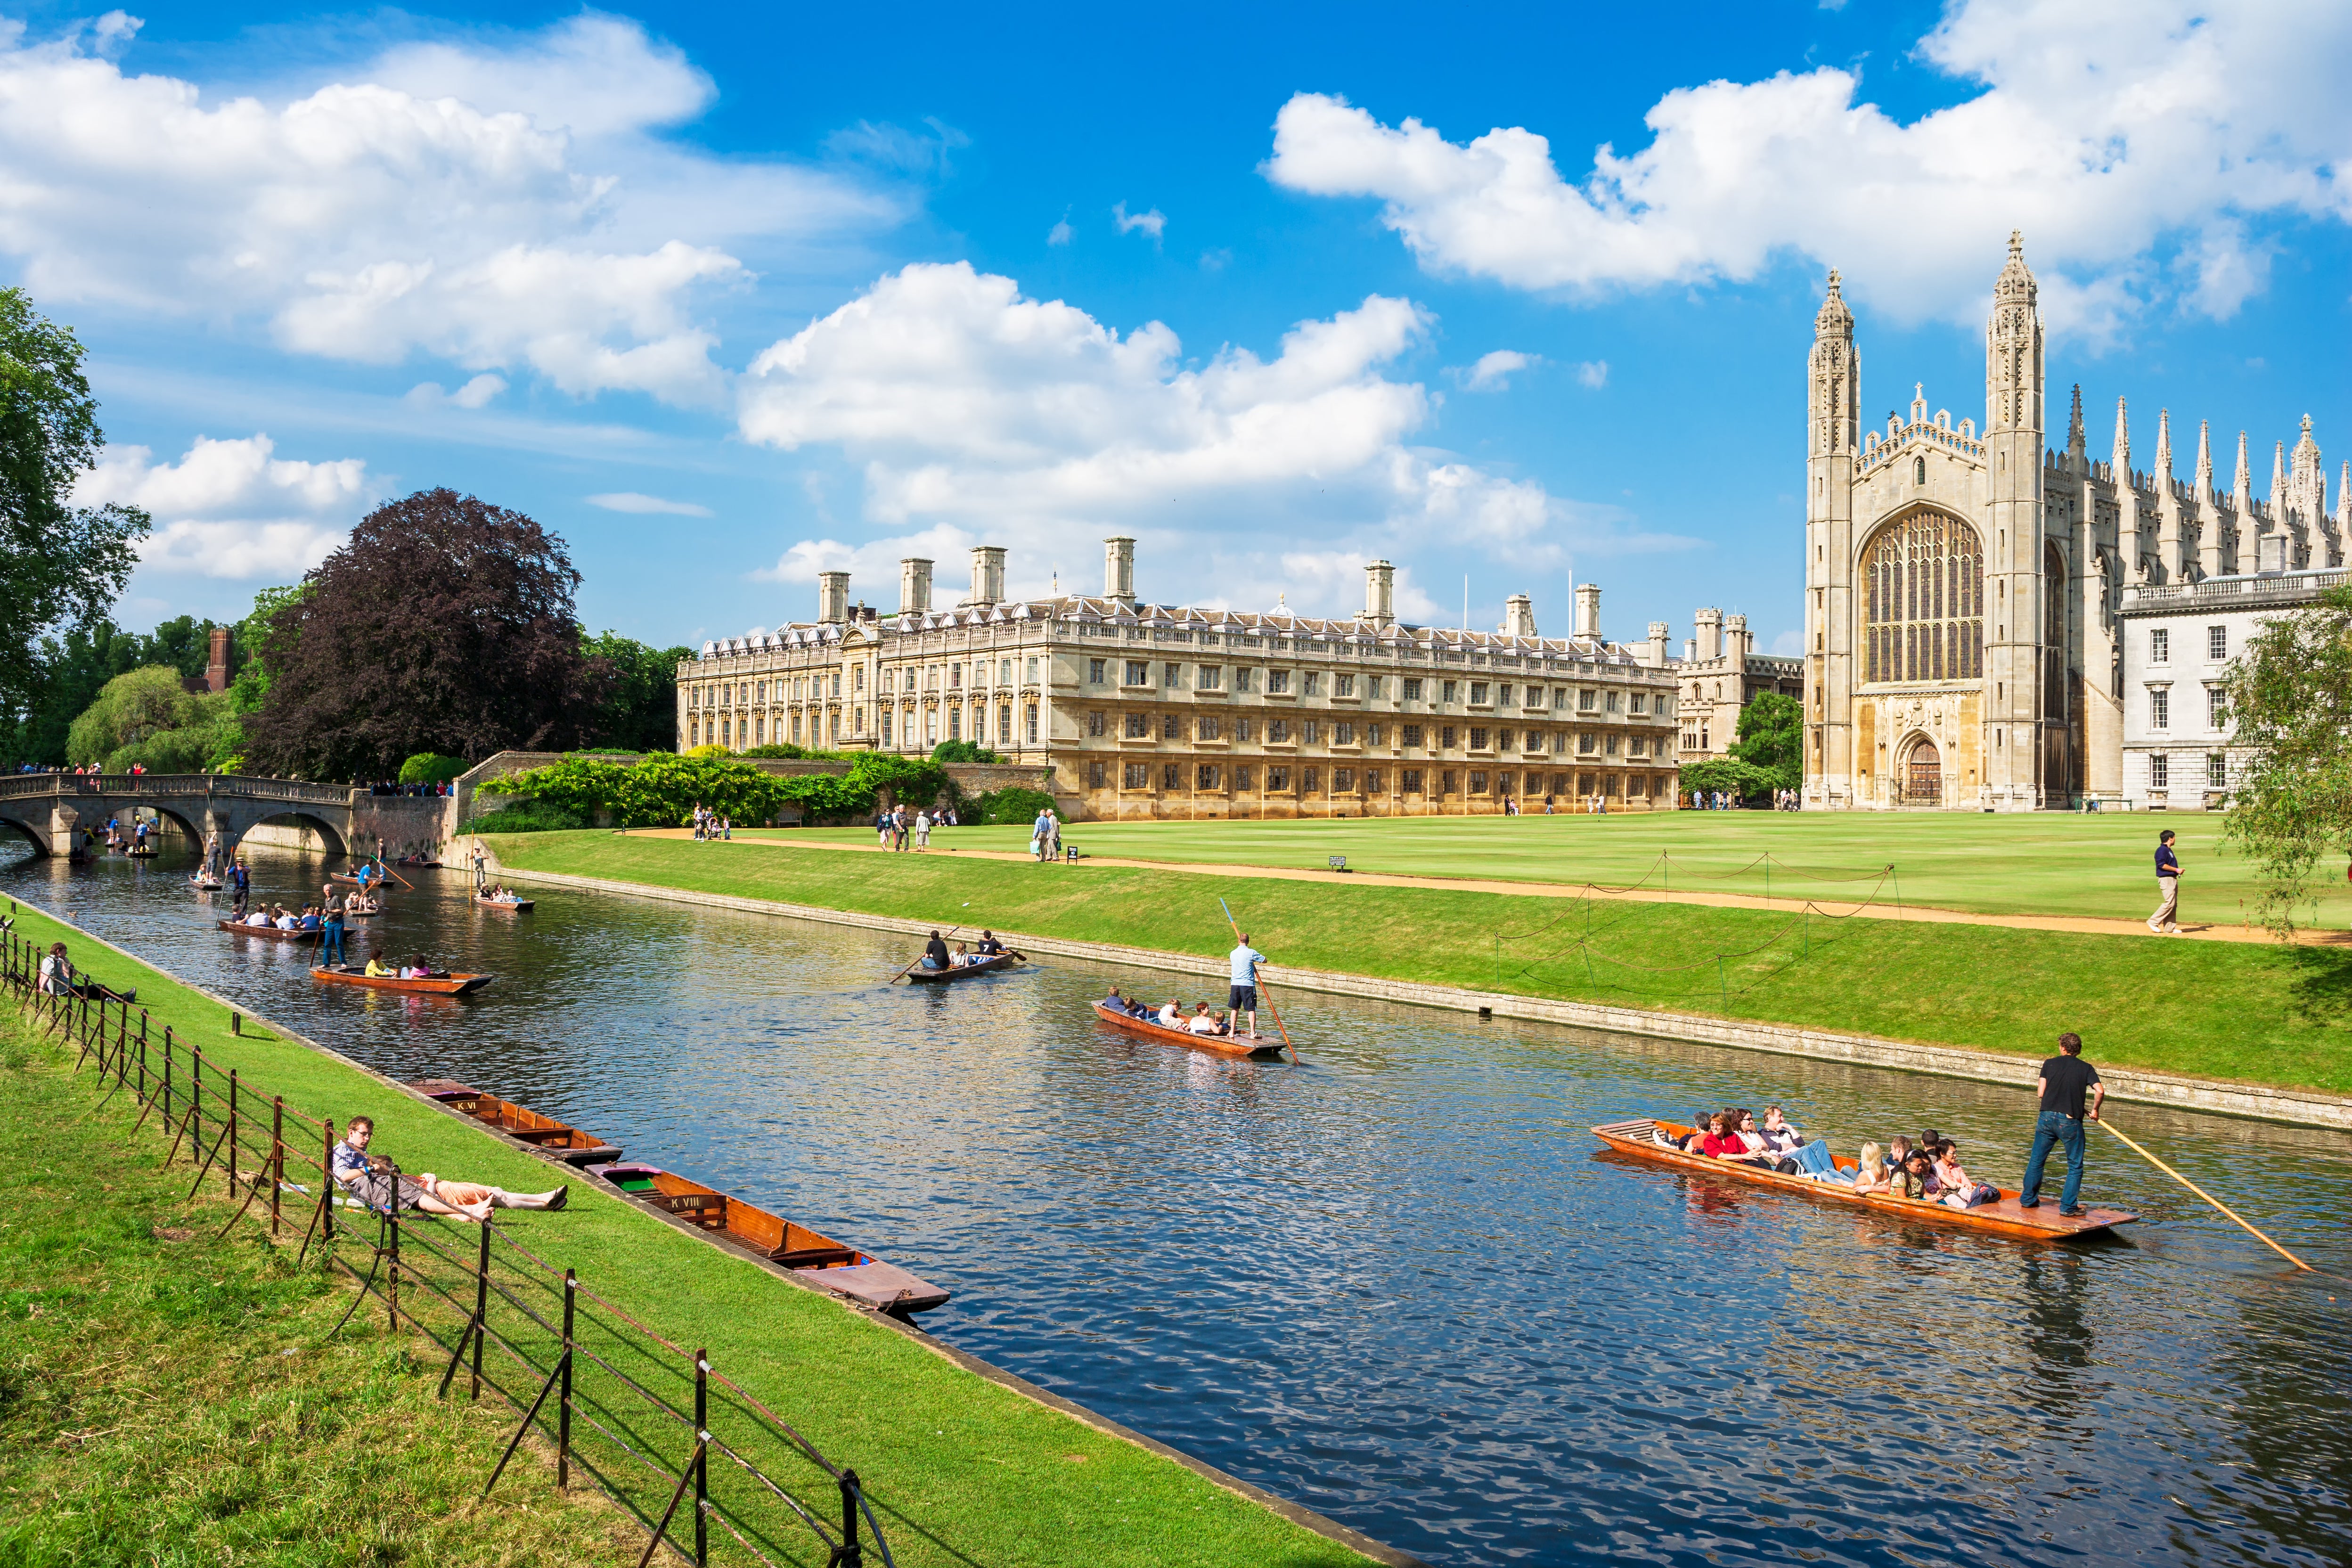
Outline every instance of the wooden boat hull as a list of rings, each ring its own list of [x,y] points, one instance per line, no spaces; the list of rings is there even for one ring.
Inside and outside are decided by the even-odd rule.
[[[527,911],[535,907],[535,900],[500,900],[478,897],[474,901],[478,907],[513,911]]]
[[[1099,1021],[1118,1030],[1191,1049],[1230,1058],[1267,1059],[1279,1057],[1285,1048],[1280,1040],[1263,1037],[1232,1036],[1203,1036],[1129,1016],[1097,1002],[1095,1006]]]
[[[2047,1198],[2035,1209],[2020,1208],[2015,1192],[2004,1191],[1997,1202],[1961,1211],[1933,1201],[1905,1199],[1879,1194],[1859,1194],[1833,1183],[1688,1154],[1654,1142],[1655,1131],[1677,1138],[1691,1130],[1673,1123],[1643,1118],[1593,1128],[1592,1131],[1613,1151],[1646,1162],[1793,1192],[1810,1197],[1906,1220],[2023,1240],[2059,1241],[2105,1233],[2117,1226],[2137,1222],[2137,1215],[2112,1209],[2091,1208],[2074,1217],[2059,1216],[2054,1202]],[[1840,1158],[1834,1162],[1842,1171],[1854,1168],[1853,1160]]]
[[[621,1160],[625,1152],[593,1134],[454,1080],[436,1079],[411,1081],[407,1087],[476,1119],[512,1140],[548,1152],[569,1164],[584,1166]]]
[[[315,967],[310,972],[315,980],[379,990],[429,994],[465,995],[489,984],[496,976],[487,973],[453,973],[445,978],[404,979],[394,976],[368,975],[362,969]]]
[[[224,920],[216,922],[220,930],[246,936],[286,942],[320,942],[324,932],[319,930],[284,930],[272,926],[259,926],[234,921]]]
[[[907,971],[906,977],[911,984],[943,984],[971,979],[982,974],[1009,968],[1020,962],[1014,954],[1004,953],[992,956],[978,963],[943,970],[927,970],[919,965]]]
[[[192,890],[200,893],[208,893],[222,890],[224,884],[216,879],[209,879],[198,877],[191,877],[188,881]]]
[[[614,1164],[598,1166],[592,1172],[635,1198],[692,1225],[730,1244],[793,1270],[799,1277],[824,1289],[895,1315],[906,1316],[946,1303],[950,1293],[877,1258],[724,1193],[649,1164]]]

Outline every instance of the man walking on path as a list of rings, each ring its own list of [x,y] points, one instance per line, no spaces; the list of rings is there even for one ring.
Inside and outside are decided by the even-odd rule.
[[[1050,841],[1055,832],[1051,810],[1041,810],[1033,826],[1032,846],[1033,853],[1040,864],[1048,859]]]
[[[2177,918],[2179,879],[2182,872],[2173,847],[2175,832],[2167,828],[2159,834],[2159,845],[2155,853],[2155,864],[2160,899],[2159,905],[2147,923],[2154,935],[2180,934]]]
[[[1251,947],[1247,933],[1240,933],[1238,945],[1229,953],[1231,969],[1228,1007],[1235,1020],[1245,1011],[1248,1016],[1248,1036],[1257,1037],[1255,973],[1256,965],[1266,961],[1265,955]]]
[[[2059,1214],[2068,1218],[2083,1213],[2078,1202],[2084,1163],[2084,1121],[2097,1119],[2105,1090],[2095,1067],[2081,1059],[2082,1042],[2079,1035],[2069,1032],[2059,1037],[2061,1054],[2043,1062],[2038,1080],[2040,1112],[2019,1199],[2021,1208],[2037,1207],[2046,1161],[2054,1143],[2064,1145],[2068,1169],[2060,1198]]]

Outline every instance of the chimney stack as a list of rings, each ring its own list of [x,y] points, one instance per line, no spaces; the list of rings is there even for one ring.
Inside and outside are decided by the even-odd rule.
[[[1725,623],[1727,650],[1737,668],[1743,670],[1752,651],[1752,644],[1747,627],[1747,617],[1743,613],[1729,615]]]
[[[1106,540],[1106,576],[1105,597],[1132,605],[1136,600],[1135,586],[1135,539],[1118,535]]]
[[[1530,595],[1524,594],[1509,595],[1506,604],[1506,618],[1501,629],[1504,634],[1515,637],[1534,637],[1538,636]]]
[[[205,689],[212,692],[225,691],[228,683],[228,664],[230,631],[227,626],[215,626],[210,630],[208,661],[205,679]]]
[[[1601,640],[1600,612],[1601,590],[1597,584],[1584,584],[1575,587],[1576,615],[1575,635],[1579,639]]]
[[[1648,624],[1648,640],[1642,661],[1651,668],[1663,669],[1668,662],[1668,644],[1670,630],[1668,624],[1663,621],[1654,621]]]
[[[1703,661],[1716,660],[1723,656],[1723,616],[1718,607],[1698,609],[1695,616],[1696,658]]]
[[[930,607],[932,560],[921,558],[901,558],[901,614],[927,614]]]
[[[981,546],[971,549],[971,592],[968,604],[980,606],[993,605],[1004,599],[1004,569],[1006,551],[1003,547]]]
[[[847,597],[850,574],[847,571],[830,571],[818,574],[819,592],[818,621],[822,624],[841,624],[848,619],[848,602]]]
[[[1394,567],[1387,560],[1376,560],[1366,566],[1366,602],[1363,618],[1377,627],[1385,628],[1394,624]]]

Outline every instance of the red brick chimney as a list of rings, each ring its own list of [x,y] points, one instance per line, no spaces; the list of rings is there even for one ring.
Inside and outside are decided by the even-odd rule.
[[[224,691],[228,682],[228,658],[230,632],[227,626],[215,626],[210,631],[209,653],[205,682],[206,689],[213,692]]]

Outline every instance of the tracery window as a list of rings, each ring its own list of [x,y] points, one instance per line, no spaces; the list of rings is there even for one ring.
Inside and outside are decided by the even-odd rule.
[[[1864,559],[1864,680],[1871,682],[1980,679],[1982,675],[1983,572],[1979,536],[1969,525],[1938,512],[1922,510],[1880,531]]]

